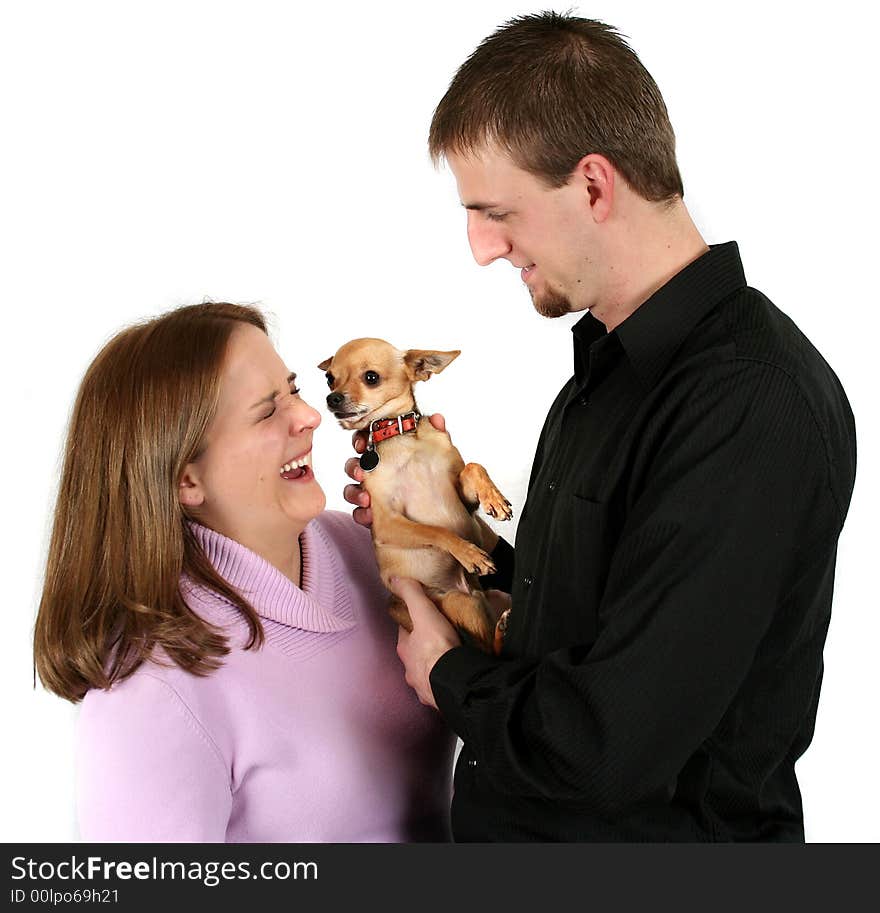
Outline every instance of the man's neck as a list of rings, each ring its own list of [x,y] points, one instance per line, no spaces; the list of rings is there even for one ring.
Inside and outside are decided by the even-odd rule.
[[[679,202],[672,210],[664,212],[653,208],[628,221],[624,229],[618,232],[612,249],[609,253],[608,283],[601,301],[591,308],[592,316],[604,323],[608,332],[620,325],[642,304],[685,267],[707,252],[709,248],[692,221],[683,203]]]

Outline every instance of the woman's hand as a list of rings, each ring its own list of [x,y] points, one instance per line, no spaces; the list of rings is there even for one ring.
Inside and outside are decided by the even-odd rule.
[[[365,475],[364,471],[359,467],[359,457],[352,457],[347,460],[344,467],[346,474],[358,484],[347,484],[343,491],[343,496],[346,501],[356,506],[352,513],[355,522],[368,528],[372,525],[372,513],[370,509],[370,496],[363,488],[361,484]],[[353,436],[352,443],[355,450],[358,454],[362,454],[366,448],[368,436],[366,431],[356,431]],[[442,414],[436,413],[428,418],[433,427],[442,432],[446,432],[445,419]]]

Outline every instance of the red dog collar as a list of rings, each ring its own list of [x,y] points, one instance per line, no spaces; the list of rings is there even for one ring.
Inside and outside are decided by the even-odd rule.
[[[370,428],[372,442],[377,443],[400,434],[416,430],[421,416],[418,412],[411,412],[391,418],[386,418],[377,420],[371,423]]]

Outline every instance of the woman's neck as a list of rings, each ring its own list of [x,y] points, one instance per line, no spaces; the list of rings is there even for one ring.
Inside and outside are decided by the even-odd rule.
[[[278,530],[270,535],[260,534],[241,529],[229,530],[222,528],[222,524],[218,524],[213,527],[216,531],[246,547],[269,563],[297,586],[301,586],[301,554],[300,539],[303,529],[298,528]]]
[[[292,544],[288,541],[278,544],[282,547],[275,548],[265,547],[254,550],[269,563],[283,574],[297,586],[301,588],[301,554],[300,537],[302,530],[293,535]]]

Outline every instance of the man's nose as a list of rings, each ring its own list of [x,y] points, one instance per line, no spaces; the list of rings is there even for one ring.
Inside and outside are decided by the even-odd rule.
[[[502,225],[489,223],[481,213],[473,211],[468,211],[467,233],[469,242],[474,258],[479,265],[484,266],[488,265],[500,257],[506,256],[512,249]]]
[[[328,408],[334,411],[338,410],[344,400],[344,395],[338,392],[333,392],[326,397]]]

